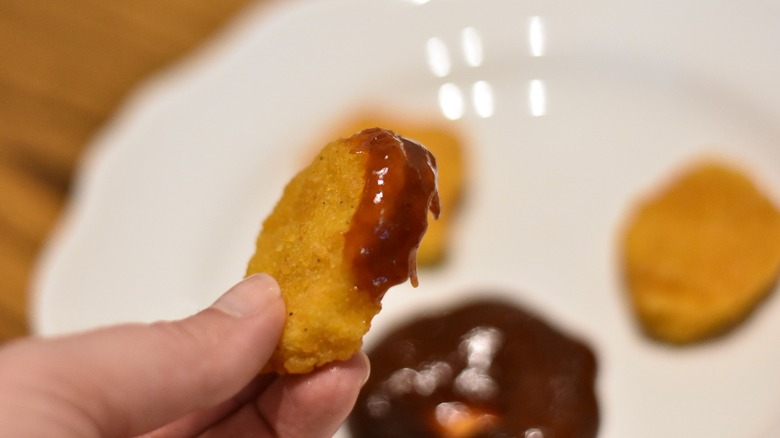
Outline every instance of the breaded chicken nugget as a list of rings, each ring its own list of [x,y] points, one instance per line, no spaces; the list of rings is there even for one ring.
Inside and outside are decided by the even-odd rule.
[[[780,270],[780,213],[744,174],[726,164],[710,162],[692,168],[663,191],[640,204],[626,228],[623,245],[625,273],[633,306],[645,331],[653,337],[672,343],[682,344],[702,340],[724,332],[745,318],[758,303],[770,292]]]
[[[304,373],[334,360],[346,360],[359,350],[372,318],[381,308],[380,300],[389,287],[403,282],[411,277],[413,286],[417,286],[415,254],[426,228],[429,210],[439,214],[435,159],[424,147],[384,129],[375,128],[365,130],[345,140],[337,140],[327,145],[308,167],[293,178],[271,214],[265,221],[256,243],[256,252],[249,262],[247,275],[259,272],[269,273],[279,282],[288,311],[288,316],[279,346],[269,364],[269,370],[279,373]]]
[[[396,132],[403,132],[404,136],[422,144],[436,157],[438,168],[438,189],[443,214],[435,221],[429,222],[429,226],[417,253],[417,261],[420,266],[431,266],[439,264],[445,260],[452,237],[452,228],[461,208],[468,183],[468,170],[465,164],[467,151],[464,137],[454,126],[438,121],[418,117],[412,118],[386,113],[377,112],[359,118],[346,124],[347,126],[338,130],[338,136],[345,135],[375,126],[384,126]]]

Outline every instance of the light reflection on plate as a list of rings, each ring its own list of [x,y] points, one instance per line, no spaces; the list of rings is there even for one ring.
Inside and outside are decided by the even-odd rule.
[[[460,50],[452,50],[438,37],[430,37],[426,43],[426,58],[431,73],[438,78],[446,78],[451,74],[453,63],[450,53],[460,53],[462,58],[454,60],[473,68],[482,66],[484,53],[480,31],[473,26],[465,26],[460,33]],[[439,87],[438,102],[441,113],[446,119],[459,120],[465,115],[468,101],[476,116],[482,118],[490,118],[496,110],[492,86],[486,79],[478,79],[470,87],[470,99],[465,98],[466,94],[455,82],[445,82]],[[543,22],[539,16],[533,16],[528,19],[527,36],[530,57],[543,57],[545,36]],[[529,83],[527,99],[531,116],[543,116],[546,111],[546,99],[544,83],[541,79],[531,79]]]
[[[648,342],[639,335],[622,299],[614,243],[630,201],[690,159],[706,153],[732,157],[754,170],[754,176],[780,200],[780,86],[780,61],[774,56],[780,36],[779,9],[767,0],[745,4],[698,0],[652,2],[600,0],[583,4],[504,0],[344,0],[294,2],[264,11],[252,11],[199,56],[149,84],[130,100],[121,115],[97,138],[79,180],[77,196],[37,273],[33,314],[35,330],[46,335],[121,321],[180,317],[203,307],[241,276],[260,223],[314,141],[358,108],[371,107],[455,120],[474,139],[473,184],[451,260],[443,270],[420,273],[421,288],[400,287],[389,294],[367,342],[418,311],[439,307],[481,290],[499,290],[588,340],[599,353],[603,437],[712,436],[760,436],[780,416],[780,300],[774,296],[732,336],[696,348],[672,350]]]

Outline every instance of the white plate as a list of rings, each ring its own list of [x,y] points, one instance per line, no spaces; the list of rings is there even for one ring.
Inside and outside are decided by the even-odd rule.
[[[95,143],[82,172],[72,205],[38,272],[32,318],[38,333],[52,334],[121,321],[180,317],[198,310],[241,277],[261,221],[301,161],[301,152],[343,117],[366,103],[438,115],[440,87],[462,92],[462,115],[449,99],[445,110],[474,140],[471,196],[449,266],[435,273],[422,272],[419,290],[403,286],[389,293],[368,343],[414,312],[451,304],[473,291],[501,289],[560,326],[587,339],[598,353],[602,437],[760,437],[780,418],[780,300],[772,297],[734,334],[699,347],[672,350],[647,341],[638,333],[624,301],[615,262],[616,235],[632,200],[701,152],[725,155],[740,160],[777,199],[780,194],[780,63],[780,9],[771,1],[742,2],[699,0],[554,2],[503,0],[343,0],[297,2],[250,12],[202,53],[143,88]],[[442,78],[433,74],[426,55],[428,45],[445,49],[451,69]],[[482,93],[478,111],[471,100],[474,84],[492,90],[493,102]],[[482,56],[464,55],[464,39],[468,47],[482,47]]]

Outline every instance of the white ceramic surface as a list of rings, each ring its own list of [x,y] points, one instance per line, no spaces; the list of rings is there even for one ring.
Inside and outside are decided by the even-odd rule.
[[[637,331],[622,295],[616,263],[616,238],[631,202],[689,160],[704,154],[722,155],[741,161],[776,199],[780,199],[780,68],[780,6],[770,1],[683,0],[566,2],[530,0],[325,0],[288,2],[249,11],[201,53],[142,87],[94,143],[83,166],[70,209],[40,264],[35,283],[32,318],[37,333],[54,334],[115,322],[180,317],[203,307],[241,277],[260,224],[311,143],[356,108],[372,105],[418,114],[449,115],[473,140],[471,193],[448,266],[436,272],[421,272],[419,290],[404,285],[389,292],[368,343],[416,312],[444,307],[483,290],[509,296],[590,343],[599,357],[598,393],[602,412],[601,437],[759,437],[780,419],[780,298],[772,297],[737,331],[715,342],[687,349],[670,349],[647,341]]]

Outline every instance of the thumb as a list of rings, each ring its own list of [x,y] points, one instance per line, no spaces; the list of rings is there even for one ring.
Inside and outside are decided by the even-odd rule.
[[[231,397],[253,379],[275,349],[284,324],[285,312],[278,285],[269,275],[260,274],[248,278],[232,288],[207,309],[181,321],[156,323],[148,325],[123,325],[56,339],[23,341],[0,351],[0,395],[0,413],[5,407],[36,406],[36,413],[50,416],[22,423],[22,427],[58,427],[73,431],[73,436],[124,436],[142,433],[176,419],[191,411],[212,406]],[[17,416],[5,411],[11,418],[24,419],[24,410]],[[24,436],[20,434],[0,434],[4,436]],[[11,406],[3,406],[11,399]],[[24,435],[45,436],[33,433]]]

